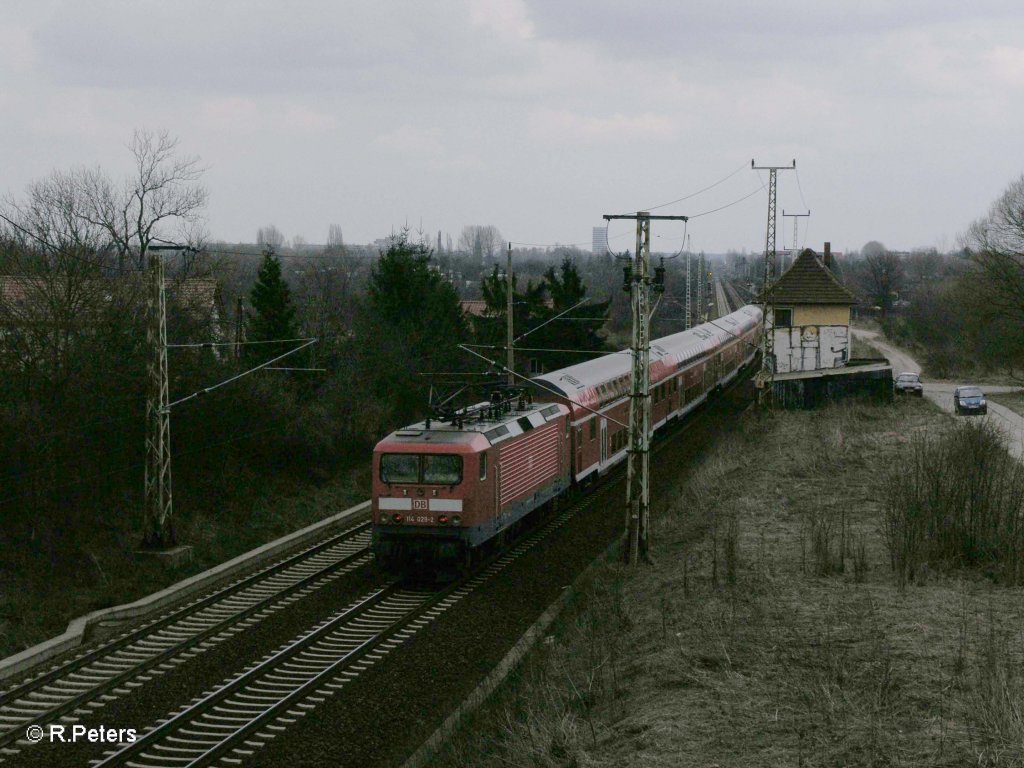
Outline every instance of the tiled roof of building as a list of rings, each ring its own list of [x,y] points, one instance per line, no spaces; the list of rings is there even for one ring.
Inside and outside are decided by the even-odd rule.
[[[482,300],[462,300],[460,303],[464,312],[468,315],[473,316],[483,316],[487,315],[487,308],[486,301]]]
[[[857,297],[839,282],[830,270],[824,266],[812,250],[806,248],[783,275],[777,280],[772,290],[773,301],[777,304],[835,304],[852,305],[857,303]]]
[[[51,293],[55,290],[59,295],[63,287],[59,282],[55,284],[43,278],[32,276],[12,276],[0,275],[0,309],[5,307],[16,312],[20,310],[47,311],[52,298]],[[218,286],[216,280],[208,278],[188,278],[180,282],[165,281],[168,298],[175,299],[182,308],[194,316],[217,314]],[[81,289],[75,294],[79,302],[85,294],[102,296],[109,292],[106,279],[83,280]]]

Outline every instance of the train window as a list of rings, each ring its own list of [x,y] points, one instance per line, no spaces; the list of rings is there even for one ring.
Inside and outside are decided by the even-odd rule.
[[[480,460],[479,479],[484,481],[487,477],[487,466],[488,456],[485,452],[480,454]]]
[[[559,415],[559,409],[557,405],[553,405],[548,407],[541,411],[541,414],[547,419],[555,417]]]
[[[522,430],[523,433],[530,431],[534,428],[528,417],[522,417],[516,420],[518,424]]]
[[[501,425],[484,433],[485,435],[492,443],[501,437],[508,434],[509,430],[503,425]]]
[[[384,454],[381,458],[380,472],[381,480],[386,483],[455,485],[461,483],[463,462],[461,456],[440,454]]]
[[[589,431],[589,438],[592,442],[596,438],[597,428],[596,418],[592,418],[589,423],[590,424]]]
[[[386,483],[417,483],[419,479],[420,456],[415,454],[385,454],[381,456],[380,472],[381,480]]]
[[[438,454],[428,454],[423,456],[423,483],[428,484],[457,485],[462,481],[462,456]]]

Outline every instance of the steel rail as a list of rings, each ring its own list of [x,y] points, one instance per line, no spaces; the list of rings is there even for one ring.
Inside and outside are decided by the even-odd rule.
[[[197,768],[218,763],[238,763],[319,704],[369,665],[410,638],[444,611],[509,565],[574,517],[612,492],[623,473],[621,463],[596,483],[589,494],[573,500],[566,508],[493,558],[477,572],[435,593],[404,590],[391,581],[259,662],[246,667],[238,675],[139,735],[138,740],[111,750],[92,766],[99,768],[127,765],[137,768],[159,768],[166,766]],[[689,418],[676,428],[667,430],[652,452],[656,455],[683,436],[698,422]],[[380,616],[389,612],[395,617],[389,622]],[[398,600],[396,607],[388,606],[389,597]]]
[[[122,765],[130,761],[134,764],[159,764],[159,755],[153,755],[149,750],[159,748],[159,740],[189,727],[191,747],[174,748],[178,756],[167,762],[176,765],[199,765],[218,757],[286,707],[291,706],[324,681],[325,675],[333,676],[340,668],[363,654],[368,647],[379,644],[383,632],[371,632],[369,636],[365,627],[349,633],[359,638],[357,644],[329,663],[326,668],[309,677],[286,666],[300,660],[303,652],[317,648],[325,640],[339,641],[336,636],[392,598],[435,602],[428,592],[420,595],[402,590],[392,582],[366,596],[314,629],[300,636],[287,645],[144,733],[136,740],[93,764],[93,768]],[[276,672],[275,683],[284,686],[289,675],[296,685],[281,697],[237,728],[227,731],[222,739],[214,732],[203,738],[194,734],[198,721],[205,715],[216,710],[222,711],[233,695],[255,687],[262,679]],[[406,619],[418,606],[409,604],[401,613]],[[398,620],[389,628],[394,632],[406,623]]]
[[[592,506],[608,486],[602,481],[593,492],[575,502],[503,552],[499,552],[478,571],[437,592],[403,591],[393,582],[345,610],[222,685],[139,736],[137,740],[105,755],[92,768],[110,768],[121,765],[152,768],[171,766],[192,768],[247,757],[285,726],[307,712],[329,695],[358,672],[352,669],[376,653],[379,658],[408,639],[443,612],[534,547],[579,512]],[[389,594],[419,604],[409,605],[392,621],[383,626],[379,617],[367,616],[387,600]],[[270,677],[273,683],[260,687],[261,678]],[[346,642],[346,625],[355,625]],[[313,674],[302,674],[319,665]],[[211,712],[210,719],[203,723],[202,718]]]
[[[5,691],[0,698],[0,758],[11,755],[9,747],[23,738],[22,728],[28,724],[45,724],[76,710],[92,699],[119,688],[129,680],[156,668],[267,610],[275,604],[305,590],[368,557],[368,545],[339,556],[286,584],[272,588],[267,594],[242,597],[246,591],[262,591],[268,582],[289,578],[288,571],[304,569],[304,565],[356,541],[369,527],[369,522],[363,522],[302,550],[137,628]],[[132,654],[132,646],[151,639],[183,622],[201,623],[200,614],[207,609],[216,614],[218,604],[236,602],[221,611],[206,626],[186,628],[183,640],[160,638],[155,644],[167,646],[154,652],[151,648]],[[102,661],[121,669],[97,671],[95,685],[90,686],[68,678]],[[118,653],[143,657],[130,665],[121,660],[109,663]],[[52,706],[40,706],[46,698],[61,700]],[[55,692],[51,683],[67,682]]]

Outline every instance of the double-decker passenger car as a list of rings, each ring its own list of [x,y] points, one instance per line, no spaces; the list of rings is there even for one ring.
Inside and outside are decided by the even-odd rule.
[[[762,315],[760,308],[748,305],[724,317],[654,341],[651,345],[650,361],[651,425],[655,432],[670,420],[682,417],[735,378],[742,367],[750,363],[757,354]],[[571,411],[573,481],[577,483],[587,482],[625,458],[628,441],[625,426],[629,420],[629,395],[631,383],[631,356],[626,352],[607,355],[537,377],[533,380],[544,389],[536,397],[565,404]]]
[[[538,403],[511,400],[478,404],[441,421],[428,419],[392,433],[375,447],[373,463],[373,550],[380,563],[398,571],[418,564],[453,562],[460,565],[501,544],[507,532],[531,513],[575,486],[585,485],[626,457],[631,358],[627,351],[607,355],[534,378]],[[653,430],[685,415],[734,378],[756,355],[762,316],[759,307],[746,306],[728,316],[652,342],[649,374]]]

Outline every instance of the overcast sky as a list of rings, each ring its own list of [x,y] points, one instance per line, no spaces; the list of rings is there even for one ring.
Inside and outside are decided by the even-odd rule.
[[[0,21],[0,142],[3,153],[0,193],[20,196],[26,184],[56,168],[99,165],[117,175],[127,169],[127,144],[135,128],[165,129],[179,138],[181,153],[201,156],[210,197],[206,223],[213,239],[254,241],[258,226],[274,223],[285,235],[322,243],[332,222],[342,226],[347,243],[368,243],[407,223],[435,238],[439,229],[456,238],[466,224],[494,224],[506,239],[521,243],[588,243],[603,214],[652,208],[725,180],[707,191],[653,212],[694,216],[751,196],[723,210],[693,219],[687,229],[694,250],[763,249],[768,198],[750,160],[766,165],[797,161],[797,171],[779,172],[779,246],[791,244],[793,223],[780,214],[812,211],[800,224],[799,244],[851,250],[878,239],[891,248],[955,247],[958,235],[1024,170],[1024,4],[1019,0],[712,1],[708,0],[341,0],[273,2],[256,0],[79,0],[75,2],[5,0]],[[655,250],[679,249],[683,224],[655,223]],[[632,223],[613,222],[609,232],[615,249],[633,246]]]

